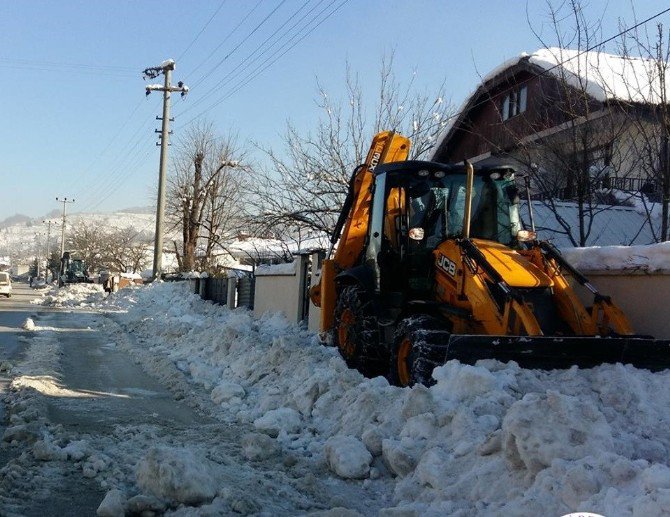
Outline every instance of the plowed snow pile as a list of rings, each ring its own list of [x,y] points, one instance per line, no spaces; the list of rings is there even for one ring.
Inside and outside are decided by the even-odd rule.
[[[70,284],[63,288],[53,287],[46,292],[42,294],[42,298],[37,298],[31,301],[32,304],[65,307],[71,307],[76,306],[81,307],[89,305],[100,300],[104,291],[101,284],[96,284],[80,283],[78,284]]]
[[[606,515],[670,515],[670,373],[653,373],[620,365],[606,365],[592,369],[545,372],[522,370],[515,365],[485,360],[474,367],[451,362],[435,370],[436,386],[405,389],[390,386],[384,378],[367,379],[347,368],[335,350],[320,345],[315,336],[272,314],[255,321],[247,311],[215,306],[187,292],[187,285],[166,283],[122,291],[104,299],[82,291],[81,298],[101,310],[128,311],[115,317],[132,333],[149,360],[144,367],[167,383],[172,382],[163,365],[172,362],[195,383],[211,392],[211,401],[223,419],[253,424],[259,433],[243,444],[250,459],[279,448],[326,463],[333,475],[352,479],[351,483],[365,483],[367,478],[386,481],[394,487],[394,501],[386,506],[408,510],[404,515],[556,515],[586,510]],[[158,476],[162,458],[175,452],[144,451],[137,482],[155,484],[168,493],[166,480]],[[172,468],[168,486],[179,485],[174,476],[190,476],[188,467]],[[182,485],[189,486],[193,480],[184,478]],[[199,482],[200,490],[210,489]]]

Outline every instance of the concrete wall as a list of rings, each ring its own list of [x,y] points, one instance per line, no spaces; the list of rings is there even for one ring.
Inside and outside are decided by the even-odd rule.
[[[583,272],[602,294],[611,296],[613,301],[622,309],[629,319],[636,333],[670,340],[670,272],[649,273],[642,271],[587,271]],[[256,293],[254,315],[259,316],[268,311],[280,311],[292,322],[300,322],[302,298],[304,291],[301,280],[302,278],[301,267],[307,267],[306,257],[301,257],[296,260],[295,274],[262,274],[256,276]],[[310,330],[319,332],[320,309],[310,303],[307,325]],[[593,303],[593,296],[588,290],[579,285],[575,285],[576,292],[588,307]],[[312,267],[311,285],[316,285],[319,280],[319,269]],[[316,257],[312,257],[312,264],[318,263]]]
[[[290,321],[295,323],[299,322],[301,310],[301,279],[300,270],[301,260],[297,259],[293,264],[282,264],[275,266],[257,268],[256,272],[255,289],[254,316],[258,317],[267,312],[281,312]]]
[[[670,339],[670,272],[656,273],[616,271],[582,271],[602,294],[610,296],[615,304],[619,306],[628,317],[636,333],[653,336],[659,338]],[[576,291],[585,304],[591,305],[593,301],[593,295],[587,290],[577,284]]]
[[[308,319],[308,329],[311,331],[317,332],[320,330],[320,326],[321,308],[313,305],[310,300]],[[310,285],[314,286],[318,284],[320,280],[320,270],[313,266],[311,276]],[[318,258],[315,254],[312,257],[312,264],[318,264]]]

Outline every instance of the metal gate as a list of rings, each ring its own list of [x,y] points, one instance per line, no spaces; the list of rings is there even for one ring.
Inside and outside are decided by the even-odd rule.
[[[249,274],[238,278],[237,291],[237,307],[246,307],[249,309],[253,309],[254,304],[255,282],[255,278]]]
[[[219,304],[227,304],[228,286],[228,278],[207,278],[200,281],[206,281],[205,298]]]

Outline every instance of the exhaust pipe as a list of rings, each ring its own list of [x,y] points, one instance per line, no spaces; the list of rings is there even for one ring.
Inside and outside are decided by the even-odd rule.
[[[472,196],[474,177],[474,170],[473,166],[469,161],[465,160],[466,176],[466,190],[465,205],[463,227],[463,239],[470,239],[471,212]]]

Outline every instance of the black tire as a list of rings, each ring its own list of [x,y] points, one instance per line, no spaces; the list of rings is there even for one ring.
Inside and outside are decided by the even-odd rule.
[[[350,367],[355,368],[368,377],[386,374],[386,367],[388,360],[387,354],[383,353],[379,341],[379,329],[370,298],[364,290],[358,286],[353,285],[344,287],[338,297],[334,315],[333,343],[338,349],[340,353]]]
[[[427,315],[415,315],[402,320],[396,329],[389,370],[389,381],[393,384],[404,387],[419,384],[430,386],[436,383],[431,375],[435,367],[444,363],[445,359],[446,345],[450,335],[439,320]]]

